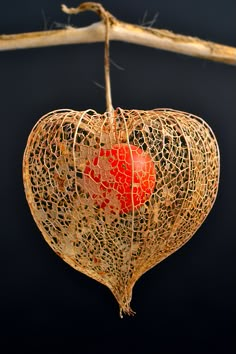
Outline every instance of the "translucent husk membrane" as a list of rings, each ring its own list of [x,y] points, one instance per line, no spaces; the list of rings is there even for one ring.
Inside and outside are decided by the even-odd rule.
[[[105,285],[111,290],[119,305],[121,313],[132,314],[130,303],[134,284],[141,275],[170,255],[186,243],[201,225],[211,209],[216,197],[219,178],[219,152],[217,142],[209,126],[201,119],[191,114],[169,109],[156,109],[147,111],[137,110],[124,110],[118,107],[115,111],[99,114],[92,110],[85,111],[59,110],[48,113],[38,121],[29,136],[24,155],[23,174],[26,196],[34,219],[48,244],[70,266]],[[119,200],[114,190],[107,190],[109,202],[104,208],[96,202],[96,192],[89,190],[84,173],[86,166],[93,164],[100,151],[111,149],[116,144],[126,144],[136,146],[151,157],[155,167],[155,187],[146,201],[138,207],[134,206],[129,212],[121,213],[119,209]],[[103,163],[97,165],[97,174],[107,174],[107,178],[114,178]],[[96,180],[98,190],[103,189]],[[132,178],[131,188],[135,194]]]

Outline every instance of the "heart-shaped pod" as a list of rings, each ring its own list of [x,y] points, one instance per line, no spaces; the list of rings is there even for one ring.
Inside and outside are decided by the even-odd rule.
[[[107,286],[112,292],[119,304],[121,313],[132,313],[130,306],[133,285],[141,275],[177,250],[189,240],[200,226],[210,211],[217,195],[219,176],[219,152],[217,142],[211,128],[201,119],[191,114],[169,109],[139,110],[125,110],[118,108],[112,112],[99,114],[92,110],[85,111],[59,110],[48,113],[37,122],[29,136],[23,159],[23,177],[26,196],[34,219],[48,244],[60,257],[74,268]],[[122,184],[128,199],[135,203],[137,193],[141,194],[136,178],[133,147],[136,147],[143,160],[152,165],[143,168],[139,183],[145,183],[149,192],[142,198],[140,203],[130,208],[121,207]],[[122,164],[122,173],[111,172],[111,166],[118,166],[114,160],[107,160],[114,146],[126,146],[130,147],[129,164]],[[123,170],[128,168],[127,177],[121,178]],[[95,200],[103,197],[106,202]],[[130,193],[126,188],[130,182]]]

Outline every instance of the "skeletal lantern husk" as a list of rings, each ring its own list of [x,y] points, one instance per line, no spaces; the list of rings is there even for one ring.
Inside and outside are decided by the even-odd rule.
[[[204,221],[213,206],[217,194],[219,178],[219,152],[216,139],[210,127],[199,117],[183,112],[169,109],[139,110],[125,110],[118,108],[112,112],[98,113],[92,110],[85,111],[59,110],[48,113],[37,122],[29,136],[23,159],[23,177],[26,196],[33,218],[50,247],[70,266],[105,285],[111,290],[119,305],[121,313],[132,314],[130,306],[133,286],[140,276],[177,250],[189,240]],[[150,156],[155,166],[156,180],[153,192],[143,204],[127,213],[119,213],[119,202],[114,194],[114,208],[100,207],[93,198],[85,183],[84,172],[86,165],[99,155],[100,149],[111,149],[114,144],[127,144],[137,146]]]

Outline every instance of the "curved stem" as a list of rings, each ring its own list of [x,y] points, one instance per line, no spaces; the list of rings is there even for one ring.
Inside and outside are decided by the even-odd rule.
[[[112,112],[113,110],[111,94],[110,71],[110,66],[109,43],[109,37],[110,25],[114,18],[108,11],[106,11],[100,3],[90,2],[86,2],[81,4],[76,8],[69,8],[65,5],[63,3],[62,7],[62,11],[68,14],[78,14],[79,12],[88,11],[92,11],[97,13],[102,19],[105,23],[105,39],[104,60],[104,68],[105,80],[106,102],[106,109],[108,112]]]

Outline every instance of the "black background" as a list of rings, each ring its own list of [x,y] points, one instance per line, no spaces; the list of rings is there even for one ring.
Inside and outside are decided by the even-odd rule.
[[[132,307],[138,313],[133,317],[119,318],[118,307],[112,295],[107,288],[73,269],[56,256],[43,239],[32,218],[24,194],[21,172],[22,158],[28,134],[40,116],[54,109],[69,108],[81,110],[93,108],[99,112],[105,111],[104,91],[94,83],[103,84],[103,43],[76,45],[4,52],[0,53],[1,108],[1,228],[0,249],[1,273],[0,308],[1,334],[5,336],[60,336],[60,344],[65,336],[71,335],[79,353],[189,353],[236,353],[234,341],[236,308],[235,212],[236,67],[126,43],[111,42],[111,58],[125,70],[111,66],[113,102],[114,107],[145,109],[167,107],[191,112],[204,118],[216,134],[221,152],[221,178],[218,198],[209,216],[197,233],[184,247],[147,273],[139,280],[134,289]],[[236,46],[236,0],[179,0],[107,1],[101,3],[118,18],[128,22],[140,24],[147,10],[147,20],[152,20],[156,12],[159,16],[154,26],[216,42]],[[19,33],[53,28],[69,22],[68,17],[59,10],[61,1],[33,0],[12,1],[1,3],[0,22],[0,33]],[[84,13],[70,19],[70,24],[82,27],[98,20],[94,13]],[[77,6],[77,2],[67,0],[67,6]],[[38,347],[38,341],[32,349],[32,354]]]

